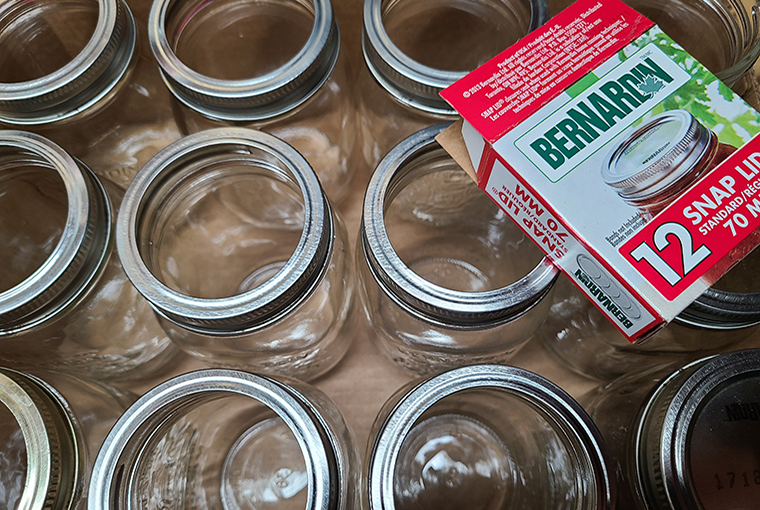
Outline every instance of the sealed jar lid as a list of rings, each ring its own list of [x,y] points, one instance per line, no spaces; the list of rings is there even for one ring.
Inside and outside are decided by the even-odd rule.
[[[657,195],[668,189],[689,173],[712,151],[712,132],[701,124],[691,113],[685,110],[671,110],[658,115],[624,135],[621,143],[609,153],[601,171],[602,179],[619,193],[621,197],[628,199],[643,199]]]
[[[693,363],[675,372],[660,384],[644,407],[635,436],[637,456],[635,460],[640,486],[651,508],[701,508],[706,510],[730,508],[755,508],[760,490],[760,467],[757,463],[760,444],[760,349],[728,353]]]

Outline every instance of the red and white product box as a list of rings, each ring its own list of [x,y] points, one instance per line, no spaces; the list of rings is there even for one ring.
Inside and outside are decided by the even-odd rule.
[[[651,334],[683,310],[759,242],[760,209],[760,116],[650,21],[618,0],[580,0],[543,26],[442,92],[442,96],[462,115],[461,134],[479,184],[632,342]]]

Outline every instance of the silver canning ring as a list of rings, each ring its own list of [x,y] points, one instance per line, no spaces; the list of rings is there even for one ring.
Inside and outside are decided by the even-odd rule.
[[[292,110],[310,98],[329,77],[337,61],[340,43],[339,31],[329,0],[313,0],[314,24],[311,34],[302,48],[289,62],[263,76],[241,80],[224,80],[208,77],[191,69],[181,61],[173,51],[166,32],[166,20],[179,0],[157,0],[152,5],[148,25],[148,32],[151,49],[159,65],[164,81],[176,98],[187,106],[209,117],[229,121],[254,121],[272,118]]]
[[[529,273],[516,282],[498,289],[481,292],[465,292],[452,290],[434,284],[416,274],[400,258],[391,244],[385,225],[385,209],[395,195],[397,189],[409,172],[409,162],[433,151],[444,151],[435,140],[435,136],[448,126],[443,124],[424,129],[405,139],[390,151],[379,164],[371,179],[364,199],[360,240],[370,271],[378,285],[400,306],[420,319],[447,327],[476,328],[490,327],[516,319],[528,311],[549,292],[559,273],[555,266],[545,258]]]
[[[295,390],[273,379],[244,372],[228,370],[202,370],[181,375],[162,384],[147,392],[121,416],[104,441],[94,465],[89,487],[88,506],[89,510],[103,510],[121,507],[120,500],[131,480],[136,458],[140,455],[148,437],[189,406],[227,395],[236,395],[251,398],[265,405],[283,420],[295,437],[303,454],[310,489],[305,510],[334,510],[340,497],[331,485],[337,469],[332,437],[311,408],[304,404],[305,398]]]
[[[116,245],[124,270],[132,283],[160,314],[185,328],[202,334],[237,335],[262,327],[278,319],[305,299],[324,275],[333,246],[334,228],[331,209],[314,172],[302,155],[285,142],[269,134],[245,128],[217,128],[187,136],[168,146],[151,159],[135,176],[123,199],[117,222]],[[140,253],[141,241],[148,235],[142,227],[148,203],[164,186],[171,187],[175,180],[184,178],[183,164],[205,156],[232,153],[240,157],[240,151],[247,151],[254,160],[256,151],[266,155],[271,161],[261,161],[263,167],[283,174],[298,186],[304,203],[304,226],[299,242],[290,258],[274,276],[254,289],[231,297],[211,299],[193,297],[171,289],[156,278],[147,266]],[[275,168],[271,160],[276,160],[280,166]]]
[[[401,398],[389,412],[387,418],[379,427],[372,450],[378,453],[368,460],[368,473],[367,488],[370,507],[374,510],[394,510],[395,506],[393,484],[398,456],[402,444],[415,423],[428,409],[441,400],[456,393],[471,389],[493,389],[508,392],[524,400],[549,417],[573,440],[574,446],[584,454],[586,464],[592,467],[598,510],[611,508],[615,499],[614,473],[608,471],[608,460],[601,435],[589,417],[577,403],[559,387],[537,375],[516,367],[493,365],[472,365],[451,370],[430,378],[418,384]],[[589,484],[593,480],[585,479]]]
[[[110,242],[112,231],[111,205],[107,193],[93,173],[58,146],[41,136],[23,131],[0,131],[0,169],[12,170],[20,154],[42,166],[55,170],[62,180],[66,190],[68,202],[67,218],[59,242],[44,263],[22,282],[0,294],[0,336],[15,334],[35,327],[66,308],[82,296],[84,290],[100,273],[110,254]],[[54,301],[56,306],[42,306]],[[6,154],[11,155],[8,161],[3,160]]]
[[[16,83],[0,83],[0,121],[19,126],[44,124],[69,118],[85,111],[109,95],[114,88],[132,68],[136,46],[136,27],[134,18],[126,3],[121,0],[98,0],[98,18],[94,33],[82,51],[64,66],[52,73],[34,80]]]
[[[438,95],[442,90],[468,74],[467,72],[456,72],[437,69],[422,64],[412,59],[402,52],[393,42],[386,31],[383,21],[383,0],[364,0],[363,17],[362,47],[365,61],[371,74],[385,90],[401,103],[415,109],[431,114],[452,117],[459,114]],[[530,0],[531,8],[531,20],[528,32],[535,30],[549,19],[547,2],[543,0]]]

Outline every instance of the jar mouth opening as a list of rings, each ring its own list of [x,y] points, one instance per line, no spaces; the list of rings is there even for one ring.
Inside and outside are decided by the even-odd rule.
[[[464,71],[456,71],[432,67],[413,58],[405,53],[394,41],[386,28],[385,21],[389,12],[403,5],[403,0],[369,0],[364,2],[362,44],[365,62],[374,79],[395,99],[406,106],[432,115],[453,116],[458,113],[438,95],[441,91],[466,75],[471,69]],[[528,0],[530,13],[526,31],[520,37],[536,29],[548,20],[548,6],[544,0]],[[504,2],[503,11],[513,13],[508,2]],[[481,55],[482,59],[491,58],[507,46],[490,55]],[[488,9],[493,14],[500,10],[491,5]],[[451,1],[452,6],[456,7],[457,2]],[[471,11],[474,7],[472,3],[468,7]],[[434,6],[430,12],[436,12]]]
[[[202,370],[181,375],[159,385],[137,400],[120,418],[108,434],[97,456],[87,499],[100,508],[111,508],[114,504],[125,505],[131,498],[127,491],[133,486],[137,475],[139,459],[143,458],[149,442],[162,430],[166,430],[193,411],[199,409],[205,404],[227,398],[242,399],[263,405],[283,422],[296,441],[303,457],[308,485],[307,510],[335,508],[334,479],[337,467],[335,455],[327,432],[315,412],[305,403],[305,398],[293,389],[273,379],[244,372],[228,370]]]
[[[65,507],[77,498],[83,472],[79,431],[67,410],[68,405],[58,392],[38,378],[8,369],[0,369],[0,405],[8,410],[13,415],[23,440],[26,457],[25,482],[18,502],[25,502],[24,508],[39,509],[61,505]]]
[[[315,173],[303,157],[288,144],[267,133],[241,128],[220,128],[197,133],[179,140],[158,153],[138,172],[124,197],[117,222],[117,247],[125,272],[135,287],[163,316],[187,329],[208,334],[238,334],[271,323],[296,306],[311,292],[324,273],[333,243],[332,213]],[[168,223],[181,220],[186,207],[205,198],[205,191],[242,169],[242,180],[249,171],[271,178],[298,193],[303,216],[293,230],[297,244],[284,250],[291,254],[283,261],[258,268],[259,260],[250,261],[252,279],[245,278],[236,288],[222,297],[204,297],[188,294],[186,289],[164,283],[167,274],[156,254],[161,247],[153,245],[166,239],[162,233],[177,226]],[[209,248],[221,265],[228,253],[216,253],[217,245],[193,246],[192,250]],[[248,200],[265,200],[266,189],[251,192]],[[245,216],[244,221],[253,222],[253,217]]]
[[[43,76],[27,81],[0,83],[0,121],[15,125],[39,125],[67,119],[88,110],[108,97],[134,66],[136,49],[136,30],[134,18],[125,3],[120,0],[97,0],[98,14],[93,34],[79,53],[57,70]],[[15,9],[6,9],[4,14],[1,10],[0,15],[13,15]],[[66,2],[54,2],[57,8],[66,8]],[[19,6],[25,3],[17,2]]]
[[[418,161],[423,160],[435,152],[445,153],[434,139],[447,125],[439,125],[420,131],[401,142],[380,162],[369,183],[363,205],[361,243],[365,258],[374,279],[388,295],[409,312],[429,322],[434,322],[450,327],[476,328],[489,327],[516,319],[528,311],[550,291],[559,273],[555,266],[545,257],[525,275],[514,282],[495,289],[476,292],[456,290],[436,284],[416,273],[399,255],[391,242],[386,224],[386,213],[390,203],[405,185],[415,177],[412,173],[428,171],[423,165],[414,165]]]
[[[178,101],[209,118],[230,121],[262,121],[285,114],[307,101],[328,79],[337,62],[340,42],[338,29],[329,0],[292,0],[293,10],[300,13],[307,12],[313,15],[313,26],[304,44],[291,58],[263,74],[249,78],[231,79],[216,78],[194,70],[177,56],[177,40],[194,17],[209,7],[198,1],[194,10],[175,0],[158,0],[152,5],[148,26],[148,32],[151,48],[160,68],[163,80]],[[270,2],[261,2],[262,7]],[[222,12],[214,15],[224,16]]]
[[[62,181],[67,197],[67,211],[64,226],[57,244],[45,261],[30,275],[15,286],[0,293],[0,316],[4,323],[0,334],[11,334],[34,327],[70,304],[99,272],[107,255],[111,229],[110,204],[103,188],[91,172],[80,164],[58,146],[38,135],[20,131],[0,131],[0,164],[8,171],[13,171],[14,166],[31,165],[56,171]],[[58,306],[44,310],[51,300],[61,300]]]
[[[520,401],[528,412],[533,412],[566,443],[568,459],[576,465],[571,471],[577,474],[576,487],[587,487],[586,494],[577,495],[586,499],[589,508],[607,508],[614,499],[614,482],[609,471],[606,449],[600,434],[588,416],[576,402],[561,389],[536,374],[514,367],[491,365],[473,365],[452,370],[430,378],[418,384],[395,404],[379,427],[374,443],[372,456],[368,461],[368,487],[370,507],[376,510],[390,510],[396,508],[395,485],[401,453],[415,425],[425,421],[431,409],[442,404],[447,399],[473,391],[493,392]],[[476,417],[477,411],[470,409],[469,415]],[[486,406],[485,412],[492,412],[493,408]]]

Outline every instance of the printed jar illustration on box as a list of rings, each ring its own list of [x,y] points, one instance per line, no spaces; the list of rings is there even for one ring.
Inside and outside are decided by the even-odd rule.
[[[601,169],[601,176],[605,183],[617,191],[618,195],[628,204],[638,208],[643,219],[649,221],[702,176],[714,168],[737,149],[731,145],[719,142],[716,134],[701,123],[689,111],[678,109],[659,114],[648,121],[632,128],[619,144],[610,151]]]

